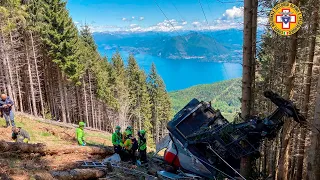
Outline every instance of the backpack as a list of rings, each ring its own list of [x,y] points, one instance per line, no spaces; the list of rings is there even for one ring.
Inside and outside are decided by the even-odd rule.
[[[132,150],[135,151],[138,149],[138,143],[136,139],[134,137],[132,140]]]

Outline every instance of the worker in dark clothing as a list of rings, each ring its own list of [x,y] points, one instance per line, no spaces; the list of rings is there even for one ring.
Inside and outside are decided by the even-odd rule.
[[[138,148],[138,143],[136,139],[137,138],[135,138],[131,135],[127,135],[127,138],[125,142],[124,143],[124,148],[125,160],[131,159],[132,160],[132,164],[135,165],[136,163],[136,152]]]
[[[5,94],[1,94],[0,104],[0,108],[1,112],[4,117],[6,121],[6,127],[10,126],[10,120],[11,122],[11,126],[13,127],[15,126],[14,119],[14,114],[12,108],[12,107],[14,104],[12,100],[11,101],[10,97]]]
[[[12,130],[12,139],[16,141],[17,142],[24,143],[28,143],[30,141],[30,137],[28,132],[20,127],[16,128],[17,127],[13,127]]]
[[[121,129],[121,127],[120,126],[116,126],[115,131],[112,135],[112,143],[114,147],[114,152],[120,155],[120,158],[122,154],[121,152],[123,145],[122,139],[122,135],[120,131]]]
[[[147,161],[147,156],[146,152],[147,148],[146,139],[145,134],[146,136],[146,132],[145,130],[141,130],[139,131],[138,132],[138,144],[139,158],[142,163],[146,163]]]

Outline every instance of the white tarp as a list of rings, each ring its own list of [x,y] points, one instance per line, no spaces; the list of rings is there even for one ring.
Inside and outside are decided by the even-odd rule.
[[[119,154],[116,153],[111,156],[107,158],[102,161],[104,163],[110,162],[113,163],[117,163],[121,161],[121,159],[119,155]]]

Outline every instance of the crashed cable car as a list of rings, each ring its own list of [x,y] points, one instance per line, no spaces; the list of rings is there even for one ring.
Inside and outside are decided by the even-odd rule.
[[[263,139],[272,139],[276,137],[284,123],[284,117],[289,117],[302,125],[306,120],[292,102],[283,98],[277,94],[271,91],[265,91],[264,96],[273,102],[277,107],[275,111],[268,116],[263,118],[259,117],[253,117],[241,123],[230,123],[221,115],[220,111],[212,108],[210,103],[199,101],[196,99],[191,100],[183,109],[178,112],[170,122],[168,122],[167,127],[169,134],[157,144],[157,151],[166,148],[163,159],[177,169],[180,169],[187,173],[191,173],[200,177],[214,179],[219,178],[229,178],[233,179],[239,177],[245,179],[239,174],[240,164],[240,158],[247,156],[259,157],[259,148]],[[170,173],[162,171],[162,175],[170,179]]]

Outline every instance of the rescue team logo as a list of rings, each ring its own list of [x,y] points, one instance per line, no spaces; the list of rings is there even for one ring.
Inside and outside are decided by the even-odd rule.
[[[277,4],[270,13],[269,19],[270,25],[275,32],[281,35],[287,36],[291,35],[295,33],[299,30],[301,26],[303,21],[302,14],[299,8],[295,5],[291,3],[287,2]]]

